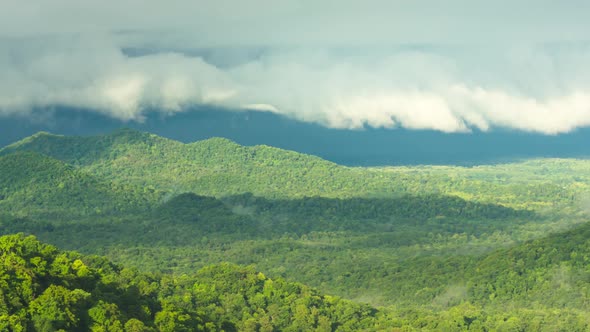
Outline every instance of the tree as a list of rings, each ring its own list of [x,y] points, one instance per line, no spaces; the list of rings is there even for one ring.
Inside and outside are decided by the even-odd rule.
[[[40,331],[73,330],[79,327],[80,320],[85,318],[84,312],[89,298],[91,294],[80,289],[69,290],[62,286],[50,285],[40,296],[31,302],[29,308],[32,320],[36,330]]]

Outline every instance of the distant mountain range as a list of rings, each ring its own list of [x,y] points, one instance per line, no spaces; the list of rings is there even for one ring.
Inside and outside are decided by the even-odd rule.
[[[466,216],[474,210],[480,209],[477,215],[486,215],[485,209],[489,209],[489,216],[511,214],[500,207],[478,207],[459,198],[443,198],[437,185],[445,185],[440,178],[424,179],[425,174],[414,174],[403,171],[374,170],[341,166],[317,157],[266,146],[244,147],[222,137],[186,144],[131,129],[120,129],[109,135],[70,137],[41,132],[0,149],[0,163],[3,204],[32,211],[37,207],[39,211],[67,209],[88,213],[103,213],[142,208],[186,192],[231,199],[235,205],[251,204],[272,210],[276,204],[269,201],[237,196],[247,194],[272,199],[286,199],[276,206],[288,206],[288,210],[296,209],[296,201],[291,200],[315,196],[321,197],[305,208],[311,214],[322,214],[321,206],[335,212],[341,210],[349,215],[375,209],[394,215],[416,216],[425,198],[402,198],[411,195],[431,195],[427,198],[430,213],[437,211],[444,215],[460,215],[448,206],[459,207]],[[326,199],[331,197],[337,199],[357,199],[352,210],[345,203]],[[357,198],[380,198],[364,202]],[[407,207],[405,211],[396,206]]]
[[[0,270],[11,284],[0,284],[0,328],[25,326],[37,329],[94,325],[110,309],[117,324],[158,327],[170,321],[165,317],[182,317],[194,327],[199,316],[215,330],[230,319],[235,329],[253,325],[260,316],[270,318],[278,329],[296,324],[289,319],[275,320],[277,306],[301,318],[311,315],[302,308],[325,308],[309,326],[316,330],[337,331],[344,321],[352,325],[341,330],[388,330],[395,328],[437,330],[586,330],[588,302],[588,256],[587,194],[590,190],[590,161],[571,159],[540,159],[476,167],[442,166],[349,167],[306,154],[264,145],[244,146],[226,138],[211,138],[187,144],[134,129],[117,129],[111,133],[91,136],[66,136],[40,132],[0,149],[0,234],[27,233],[60,247],[108,256],[126,268],[118,267],[101,258],[59,252],[22,235],[0,238],[0,256],[7,257]],[[127,290],[137,295],[128,266],[165,274],[147,283],[142,274],[135,274],[146,296],[132,297],[132,301],[151,301],[150,313],[140,314],[127,301]],[[44,311],[54,298],[85,300],[70,308],[77,318],[67,321],[45,314],[59,309]],[[381,310],[327,296],[299,284],[285,283],[281,277],[304,282],[328,293],[388,307]],[[103,271],[121,287],[107,294],[101,279],[86,275],[103,276]],[[269,285],[276,281],[288,289],[276,297]],[[32,292],[17,293],[24,279]],[[256,269],[224,264],[256,264]],[[3,295],[20,296],[19,301],[3,299]],[[270,280],[256,270],[274,277]]]
[[[145,197],[172,196],[189,191],[201,195],[223,197],[247,193],[266,198],[298,198],[316,196],[338,198],[367,197],[391,198],[406,195],[445,194],[486,203],[499,203],[516,207],[525,202],[530,207],[560,204],[554,197],[566,198],[590,184],[590,163],[579,160],[546,159],[541,162],[530,161],[515,164],[468,168],[461,167],[369,168],[346,167],[309,155],[267,146],[243,146],[223,138],[214,138],[187,144],[132,129],[119,129],[108,135],[86,136],[64,136],[41,132],[0,149],[0,154],[5,156],[17,152],[34,152],[44,156],[21,155],[20,158],[38,158],[32,165],[52,163],[63,169],[118,188],[126,188],[137,194],[146,193]],[[11,158],[4,157],[5,163],[9,163]],[[62,162],[47,160],[47,156]],[[514,192],[521,193],[514,198]]]
[[[46,131],[67,135],[90,135],[105,134],[125,126],[153,133],[187,143],[214,137],[226,137],[242,145],[268,145],[315,155],[337,163],[352,166],[366,166],[436,164],[462,165],[489,164],[518,160],[523,158],[568,157],[584,158],[590,156],[586,142],[590,139],[590,129],[583,129],[567,134],[552,136],[496,129],[486,132],[477,132],[462,134],[448,134],[432,131],[408,130],[399,128],[389,129],[339,130],[326,128],[319,125],[296,121],[276,114],[257,112],[232,112],[216,109],[194,109],[171,116],[163,116],[158,113],[148,113],[145,121],[141,123],[124,123],[106,116],[84,110],[57,108],[51,110],[42,109],[26,117],[0,117],[0,147],[40,131]]]

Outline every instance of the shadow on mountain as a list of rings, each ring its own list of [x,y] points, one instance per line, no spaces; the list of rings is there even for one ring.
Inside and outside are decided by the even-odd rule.
[[[308,234],[326,232],[345,232],[372,236],[371,245],[401,246],[430,242],[433,235],[449,236],[460,234],[479,236],[519,226],[518,220],[536,218],[535,213],[525,210],[517,210],[497,205],[472,202],[451,196],[404,196],[390,199],[376,198],[335,199],[316,197],[289,200],[283,199],[268,199],[246,194],[219,199],[185,192],[141,214],[132,213],[109,218],[89,216],[83,219],[75,218],[69,221],[53,222],[14,218],[3,218],[2,226],[6,231],[30,233],[60,243],[66,243],[68,248],[102,247],[121,244],[143,246],[181,246],[203,244],[218,246],[235,241],[299,237]],[[366,247],[367,243],[358,244]]]
[[[174,223],[195,226],[193,227],[203,233],[252,233],[252,226],[256,226],[256,222],[251,217],[236,214],[221,201],[212,197],[202,196],[192,193],[185,193],[174,197],[157,208],[155,210],[153,214],[154,221],[158,223]]]
[[[502,223],[511,224],[513,220],[518,218],[529,219],[535,216],[534,212],[526,210],[517,210],[499,205],[470,202],[454,196],[431,195],[423,196],[405,196],[387,199],[381,198],[367,198],[337,199],[318,197],[308,197],[300,199],[269,199],[248,194],[227,197],[221,200],[187,193],[173,198],[156,209],[154,216],[158,222],[193,225],[203,233],[218,232],[230,234],[235,233],[266,237],[272,237],[286,233],[300,235],[311,232],[334,231],[395,231],[397,227],[417,227],[428,231],[429,224],[435,226],[431,230],[442,229],[451,232],[460,232],[469,228],[482,233],[492,226],[496,228]]]
[[[426,164],[465,165],[492,164],[530,158],[552,157],[567,158],[587,158],[589,153],[586,143],[590,136],[590,129],[586,128],[562,135],[547,135],[498,129],[482,132],[475,130],[470,134],[461,133],[451,134],[428,130],[410,130],[399,128],[393,130],[388,128],[357,130],[333,129],[316,124],[297,121],[275,113],[246,111],[233,112],[209,107],[199,107],[178,113],[173,116],[164,116],[159,112],[147,112],[145,121],[138,123],[125,123],[107,116],[82,109],[57,107],[50,109],[37,109],[34,117],[3,117],[0,121],[0,147],[39,131],[47,131],[68,135],[90,135],[105,134],[122,127],[127,126],[184,142],[192,142],[218,136],[223,136],[247,146],[263,144],[314,155],[341,164],[352,166],[369,166]],[[32,118],[49,118],[50,121],[36,121]]]

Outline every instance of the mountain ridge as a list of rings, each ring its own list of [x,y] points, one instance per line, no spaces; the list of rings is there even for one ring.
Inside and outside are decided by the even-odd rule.
[[[331,180],[333,172],[346,173],[339,177],[354,180],[356,171],[313,156],[298,153],[268,146],[245,147],[225,138],[213,138],[186,144],[133,130],[121,130],[110,135],[86,137],[70,137],[41,134],[21,140],[0,150],[0,155],[23,150],[32,150],[87,169],[90,173],[121,182],[148,186],[152,185],[159,189],[183,192],[190,191],[201,194],[219,196],[245,193],[264,194],[278,195],[291,186],[297,187],[289,191],[303,193],[299,196],[312,195],[336,195],[339,188],[333,185],[328,189],[314,190],[319,184],[314,179],[321,178]],[[153,179],[152,183],[145,182],[146,178]],[[252,187],[269,189],[249,190]],[[349,195],[354,195],[349,187]]]
[[[445,167],[374,169],[342,167],[315,157],[265,146],[245,147],[223,138],[185,144],[134,130],[121,130],[102,137],[65,137],[41,132],[5,149],[0,157],[0,207],[11,207],[0,215],[2,232],[27,232],[69,249],[81,250],[89,254],[107,254],[116,261],[154,272],[181,276],[217,262],[222,267],[206,268],[202,274],[224,279],[213,287],[229,287],[230,292],[213,301],[212,310],[226,304],[238,313],[233,322],[238,326],[244,304],[262,304],[266,299],[253,294],[232,293],[235,281],[227,276],[244,276],[246,281],[259,279],[256,273],[243,273],[221,261],[244,265],[255,264],[271,276],[295,279],[333,294],[379,305],[393,305],[397,328],[407,323],[417,329],[440,330],[565,330],[558,326],[586,316],[579,308],[586,308],[589,294],[585,294],[588,226],[574,227],[585,221],[575,208],[577,195],[588,187],[587,164],[576,161],[533,162],[473,169]],[[35,303],[54,297],[84,294],[59,284],[30,302]],[[185,308],[187,295],[210,295],[210,287],[191,283],[177,299]],[[42,321],[37,304],[22,314],[34,313],[37,321]],[[319,302],[298,303],[299,313]],[[549,326],[531,321],[533,317],[547,318]],[[106,305],[93,303],[88,307],[96,312]],[[569,209],[570,215],[553,208],[559,204]],[[515,305],[515,313],[505,314],[506,305]],[[323,330],[338,330],[337,322]],[[372,316],[364,312],[352,320]],[[170,284],[158,285],[168,292]]]
[[[187,192],[220,198],[248,193],[269,198],[299,198],[317,196],[332,198],[351,198],[356,197],[389,198],[407,195],[438,194],[451,195],[484,203],[493,203],[520,209],[572,208],[571,202],[590,190],[590,162],[554,160],[550,163],[534,162],[465,168],[466,167],[437,166],[369,168],[343,166],[314,156],[264,145],[243,146],[224,138],[212,138],[187,144],[132,129],[120,129],[108,135],[70,137],[41,133],[12,144],[0,150],[0,156],[16,151],[31,150],[56,158],[106,180],[168,193],[174,195]]]
[[[139,206],[144,206],[157,199],[159,193],[151,192],[140,192],[136,188],[104,180],[76,167],[49,156],[30,151],[18,151],[13,153],[0,156],[0,206],[7,210],[21,214],[25,211],[35,214],[50,214],[55,213],[62,214],[65,210],[74,215],[102,214],[127,209],[132,210]]]

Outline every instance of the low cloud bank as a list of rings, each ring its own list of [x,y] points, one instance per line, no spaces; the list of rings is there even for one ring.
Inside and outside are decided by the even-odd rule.
[[[590,55],[587,47],[567,48],[525,48],[490,53],[459,50],[418,49],[413,47],[347,52],[342,50],[309,48],[269,48],[255,56],[251,54],[229,65],[218,65],[214,58],[178,52],[150,52],[139,56],[126,54],[116,40],[104,36],[100,38],[63,38],[49,42],[36,40],[1,40],[0,52],[0,115],[27,115],[35,110],[57,106],[67,106],[99,112],[124,121],[142,121],[145,112],[154,110],[168,114],[184,111],[195,105],[212,105],[233,110],[248,109],[279,113],[303,121],[318,123],[329,127],[355,129],[370,127],[428,129],[446,132],[468,132],[474,129],[486,131],[498,127],[549,134],[564,133],[590,125]]]

